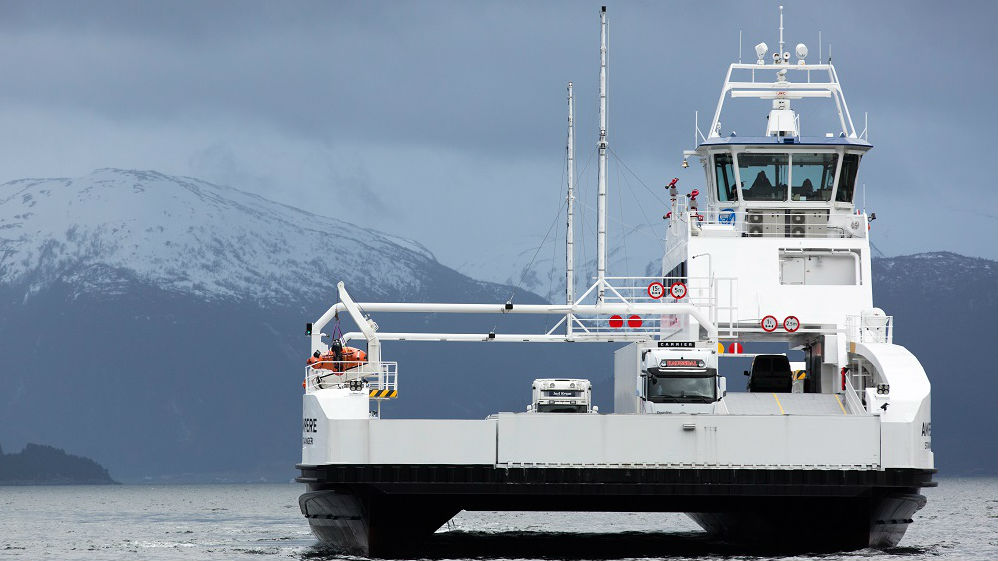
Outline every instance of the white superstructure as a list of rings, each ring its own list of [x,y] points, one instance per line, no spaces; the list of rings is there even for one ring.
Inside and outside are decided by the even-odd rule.
[[[545,481],[557,495],[557,481],[587,481],[603,488],[576,487],[570,500],[538,503],[549,509],[628,510],[631,493],[671,495],[671,501],[644,504],[641,509],[686,511],[707,530],[750,541],[802,517],[813,521],[792,536],[803,544],[841,544],[843,548],[896,544],[924,499],[916,491],[931,484],[930,387],[924,370],[909,351],[893,342],[893,319],[873,305],[870,267],[869,216],[854,204],[859,164],[871,146],[854,127],[833,65],[807,62],[807,47],[798,44],[795,57],[778,51],[768,63],[765,43],[756,46],[757,64],[730,64],[710,130],[682,160],[698,159],[706,173],[704,192],[681,194],[672,182],[661,276],[616,278],[605,272],[606,164],[606,8],[601,13],[597,277],[593,285],[578,298],[572,292],[572,237],[569,241],[566,303],[552,305],[354,302],[341,282],[338,302],[310,326],[311,352],[328,353],[321,329],[344,312],[359,328],[341,336],[342,342],[366,340],[368,361],[329,383],[329,373],[306,367],[301,480],[310,484],[301,506],[318,536],[336,543],[361,543],[360,551],[379,549],[371,541],[379,523],[368,513],[391,500],[386,489],[415,505],[399,475],[386,475],[383,466],[404,466],[424,491],[447,480],[448,506],[436,513],[443,518],[455,508],[540,508],[519,485]],[[544,396],[536,380],[531,413],[504,413],[471,420],[381,419],[370,401],[398,397],[397,363],[382,360],[381,340],[516,342],[621,342],[613,361],[614,413],[593,415],[538,415]],[[382,312],[429,314],[536,314],[552,316],[551,328],[543,333],[432,333],[383,331],[372,317]],[[726,371],[725,360],[744,343],[776,343],[804,353],[804,364],[792,366],[784,355],[759,355],[754,363],[752,392],[728,391],[741,372]],[[772,102],[760,137],[722,132],[721,114],[728,99]],[[792,100],[828,97],[834,105],[841,129],[806,137]],[[569,232],[572,227],[574,136],[574,95],[569,84]],[[442,467],[471,470],[458,485],[440,475]],[[641,486],[613,488],[623,477]]]

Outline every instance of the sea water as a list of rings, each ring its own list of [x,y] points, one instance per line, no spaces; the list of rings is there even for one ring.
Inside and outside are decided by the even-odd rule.
[[[347,558],[322,548],[312,536],[296,502],[304,486],[289,484],[257,484],[251,485],[87,486],[0,487],[0,559],[117,560],[188,560],[289,559],[318,560]],[[762,559],[707,538],[693,522],[679,513],[612,513],[462,512],[435,535],[424,556],[439,559]],[[940,487],[923,490],[929,504],[917,514],[898,548],[788,557],[782,559],[948,559],[975,560],[998,559],[998,480],[991,478],[938,479]]]

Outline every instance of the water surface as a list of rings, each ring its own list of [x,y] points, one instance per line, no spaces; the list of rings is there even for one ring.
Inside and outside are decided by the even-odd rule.
[[[156,561],[185,559],[226,560],[297,559],[318,561],[344,558],[317,545],[298,509],[297,497],[302,491],[301,485],[115,486],[0,487],[0,559],[118,560],[127,559]],[[436,559],[734,559],[761,559],[770,557],[749,555],[707,538],[692,521],[678,513],[500,513],[462,512],[437,534],[426,555]],[[998,480],[990,478],[940,479],[940,487],[924,490],[929,504],[919,512],[899,547],[888,550],[870,550],[814,556],[774,557],[780,559],[891,559],[998,559]]]

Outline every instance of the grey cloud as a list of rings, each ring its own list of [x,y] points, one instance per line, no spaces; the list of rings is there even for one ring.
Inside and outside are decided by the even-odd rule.
[[[0,145],[9,177],[83,174],[96,166],[155,168],[246,188],[290,204],[306,206],[335,192],[365,212],[366,224],[425,241],[445,261],[489,243],[489,231],[527,239],[546,228],[560,198],[557,172],[563,155],[565,82],[576,83],[580,161],[584,161],[594,146],[598,3],[340,2],[190,2],[5,2],[0,5],[0,115],[9,138]],[[931,207],[943,188],[956,189],[969,205],[998,207],[993,181],[998,113],[992,93],[997,90],[994,2],[954,3],[941,10],[935,2],[849,2],[835,4],[786,2],[787,45],[803,40],[817,59],[817,30],[834,46],[835,58],[857,126],[869,111],[876,148],[861,171],[891,239],[884,249],[892,253],[939,247],[992,256],[998,255],[993,222],[967,225],[971,232],[940,232],[931,238],[904,216]],[[725,68],[737,55],[738,29],[744,30],[745,60],[758,40],[776,46],[776,4],[740,2],[611,2],[610,136],[613,149],[653,188],[676,174],[688,185],[703,184],[698,170],[679,171],[680,152],[692,143],[693,112],[699,109],[703,128],[713,109]],[[765,107],[725,116],[724,129],[752,135],[762,128]],[[491,206],[506,201],[535,201],[543,199],[518,213],[515,227]],[[411,216],[439,212],[443,204],[453,225],[426,227]],[[819,121],[803,116],[805,129],[822,131]],[[638,199],[652,209],[655,199],[638,191]],[[624,220],[645,221],[632,207]],[[459,226],[471,230],[457,241],[452,233]]]

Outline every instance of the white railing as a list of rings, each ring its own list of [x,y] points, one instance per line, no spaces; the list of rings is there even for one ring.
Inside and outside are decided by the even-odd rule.
[[[847,337],[850,341],[862,343],[893,343],[893,316],[877,314],[847,315],[846,322]]]
[[[711,322],[719,328],[726,328],[731,335],[736,327],[737,309],[735,302],[735,278],[642,276],[638,277],[605,277],[604,292],[604,303],[624,304],[675,303],[688,304],[705,310]],[[576,337],[618,335],[623,339],[642,339],[655,336],[665,338],[673,331],[683,330],[684,318],[663,311],[663,314],[572,315],[570,319],[573,333]],[[682,283],[685,287],[685,294],[681,299],[671,296],[670,289],[674,283]],[[598,287],[598,282],[581,296],[580,301],[592,295]],[[552,333],[567,320],[562,318],[548,333]]]
[[[381,361],[378,368],[370,363],[362,361],[320,361],[306,366],[305,377],[305,389],[310,392],[316,390],[337,387],[346,387],[357,390],[365,388],[372,390],[387,390],[398,391],[397,361]]]
[[[852,383],[851,376],[847,374],[845,377],[845,383],[846,389],[842,392],[845,398],[847,410],[852,414],[866,413],[867,411],[860,398],[858,393]]]
[[[681,198],[676,201],[671,219],[687,224],[691,235],[746,237],[811,238],[867,238],[868,217],[864,214],[848,214],[825,208],[752,208],[739,210],[719,208],[689,209],[688,199]],[[725,203],[718,203],[722,208]]]

